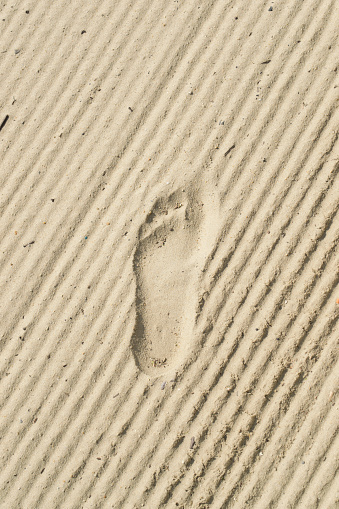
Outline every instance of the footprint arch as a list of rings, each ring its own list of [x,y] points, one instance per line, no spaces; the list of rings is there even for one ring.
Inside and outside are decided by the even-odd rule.
[[[159,197],[138,231],[138,241],[133,260],[133,266],[136,282],[136,319],[132,339],[132,350],[137,366],[146,374],[157,375],[172,368],[176,368],[194,346],[194,327],[196,322],[199,296],[199,283],[206,258],[212,247],[213,238],[216,230],[217,210],[216,201],[212,193],[207,191],[207,184],[203,193],[195,190],[193,186],[177,190],[168,196]]]

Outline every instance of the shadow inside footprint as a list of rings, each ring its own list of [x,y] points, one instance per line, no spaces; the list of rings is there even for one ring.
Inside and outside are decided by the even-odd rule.
[[[167,368],[175,367],[177,360],[181,360],[190,347],[196,316],[198,295],[197,285],[206,255],[206,232],[209,228],[206,219],[207,204],[203,203],[198,194],[189,189],[176,191],[166,198],[159,198],[140,229],[138,243],[134,256],[133,265],[136,281],[136,321],[132,339],[132,350],[138,367],[147,374],[157,374]]]

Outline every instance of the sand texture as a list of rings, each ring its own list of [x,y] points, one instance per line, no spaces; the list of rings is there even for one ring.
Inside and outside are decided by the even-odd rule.
[[[339,0],[244,1],[240,0],[27,0],[1,2],[0,73],[0,293],[0,509],[200,509],[316,509],[339,509],[339,421],[338,400],[339,362],[339,218]]]

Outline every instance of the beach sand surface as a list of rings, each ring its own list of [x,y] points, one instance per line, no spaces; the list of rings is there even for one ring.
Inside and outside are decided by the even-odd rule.
[[[337,0],[288,0],[284,2],[229,0],[14,1],[1,3],[0,70],[0,375],[0,509],[186,509],[190,508],[233,509],[333,509],[338,506],[338,442],[339,190],[339,5]]]

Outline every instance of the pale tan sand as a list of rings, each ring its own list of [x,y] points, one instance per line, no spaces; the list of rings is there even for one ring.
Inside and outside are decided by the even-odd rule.
[[[285,2],[165,0],[24,2],[15,0],[1,6],[0,124],[1,332],[1,456],[1,509],[155,508],[314,508],[338,508],[338,323],[339,81],[338,0],[289,0]]]

